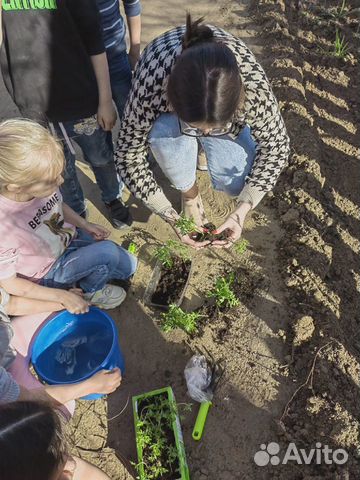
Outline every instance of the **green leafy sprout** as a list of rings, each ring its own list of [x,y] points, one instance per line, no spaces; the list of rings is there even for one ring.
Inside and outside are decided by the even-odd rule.
[[[231,273],[230,275],[223,277],[217,279],[214,287],[207,295],[209,297],[215,299],[216,307],[227,307],[231,308],[239,305],[240,303],[234,292],[231,287],[234,282],[235,278],[235,274]]]
[[[143,450],[143,462],[135,465],[138,474],[137,478],[140,480],[160,480],[165,475],[172,475],[172,479],[181,476],[180,466],[177,462],[178,454],[175,443],[171,445],[168,440],[168,432],[173,429],[173,424],[176,420],[177,413],[175,405],[169,404],[166,395],[155,395],[150,397],[151,401],[143,408],[139,408],[139,419],[137,422],[137,440],[138,446]],[[176,471],[172,468],[177,464]],[[143,474],[141,470],[142,465],[144,469]],[[189,409],[187,404],[185,404],[187,410]]]
[[[190,218],[185,216],[186,215],[182,213],[178,219],[175,223],[175,227],[178,229],[182,236],[183,235],[187,235],[191,233],[200,231],[199,228],[194,221],[193,217]]]
[[[128,247],[128,252],[136,256],[137,254],[138,256],[139,249],[138,245],[134,242],[131,242]]]
[[[336,33],[334,45],[334,52],[333,52],[336,57],[343,59],[345,58],[348,52],[348,48],[349,46],[348,42],[345,41],[345,37],[340,35],[339,31],[337,30],[336,29]]]
[[[161,314],[161,328],[164,332],[168,332],[173,330],[179,328],[190,334],[196,333],[198,329],[197,325],[198,321],[201,316],[198,312],[193,312],[189,313],[185,312],[179,307],[174,304],[170,304],[168,312]]]
[[[241,255],[245,253],[248,247],[249,243],[246,239],[242,239],[238,242],[234,243],[233,247],[235,251],[238,255]]]
[[[189,258],[189,251],[187,247],[179,242],[172,240],[168,240],[164,245],[157,247],[154,254],[155,258],[159,260],[164,267],[170,269],[173,267],[174,261],[174,256],[177,255],[184,259]]]

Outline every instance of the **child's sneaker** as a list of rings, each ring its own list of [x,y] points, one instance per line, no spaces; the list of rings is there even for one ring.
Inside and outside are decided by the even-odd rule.
[[[124,289],[120,287],[112,285],[106,284],[102,289],[97,291],[93,293],[86,293],[83,297],[93,305],[105,309],[112,309],[120,305],[124,301],[126,297],[126,293]]]
[[[114,228],[119,229],[125,229],[130,227],[132,223],[132,217],[130,213],[129,208],[125,205],[121,199],[116,199],[111,202],[105,204],[108,209],[110,217],[110,220]]]

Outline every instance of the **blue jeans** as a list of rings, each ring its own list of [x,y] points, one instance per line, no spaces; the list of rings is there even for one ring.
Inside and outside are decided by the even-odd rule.
[[[85,161],[89,163],[93,169],[96,181],[101,191],[102,200],[107,204],[121,196],[123,185],[118,176],[115,168],[112,138],[111,132],[104,131],[98,124],[95,117],[90,118],[63,122],[62,124],[69,138],[74,140],[81,147]],[[59,124],[54,123],[55,132],[63,142],[66,164],[64,172],[64,182],[61,187],[61,191],[65,202],[78,214],[82,214],[86,209],[84,195],[77,174],[75,164],[75,155],[71,151],[62,131]]]
[[[108,59],[110,75],[110,80],[112,92],[112,96],[118,112],[119,119],[121,119],[130,89],[131,88],[132,74],[128,56],[126,50],[118,52],[114,51],[108,52]]]
[[[231,196],[238,196],[244,186],[245,181],[251,170],[254,160],[257,146],[251,136],[249,127],[245,126],[236,138],[226,135],[215,137],[206,136],[200,137],[191,137],[182,134],[179,127],[178,117],[171,113],[164,113],[155,121],[149,136],[149,142],[151,150],[157,162],[165,175],[176,189],[182,191],[187,191],[193,186],[196,180],[197,159],[199,146],[198,141],[204,150],[207,158],[209,175],[214,189],[224,192]]]
[[[137,265],[137,259],[126,250],[111,241],[106,240],[97,242],[90,235],[83,231],[78,229],[77,236],[62,255],[55,263],[47,274],[41,279],[41,284],[48,287],[66,289],[78,286],[85,292],[94,292],[101,289],[111,280],[126,280],[135,273]]]

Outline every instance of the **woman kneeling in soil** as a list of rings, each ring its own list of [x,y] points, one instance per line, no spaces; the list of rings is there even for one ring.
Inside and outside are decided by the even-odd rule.
[[[240,237],[246,214],[258,204],[265,194],[273,188],[289,154],[289,141],[279,108],[263,69],[243,42],[217,27],[201,25],[199,20],[193,23],[188,14],[186,27],[181,26],[163,34],[150,43],[144,51],[138,64],[120,130],[116,156],[117,167],[129,189],[153,211],[173,225],[178,215],[155,180],[147,162],[148,145],[160,167],[175,188],[181,191],[183,212],[188,217],[192,217],[199,227],[208,223],[196,183],[196,168],[199,148],[204,150],[213,187],[238,198],[237,207],[217,230],[217,234],[226,231],[227,240],[211,242],[215,244],[228,246]],[[187,235],[181,237],[184,242],[197,247],[205,246],[208,242],[196,242]]]

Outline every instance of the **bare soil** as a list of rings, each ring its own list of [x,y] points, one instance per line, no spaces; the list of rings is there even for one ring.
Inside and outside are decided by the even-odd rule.
[[[185,261],[178,257],[173,257],[173,265],[169,268],[162,265],[160,278],[155,290],[151,297],[151,303],[161,306],[166,307],[180,299],[181,297],[189,277],[191,268],[191,261]]]

